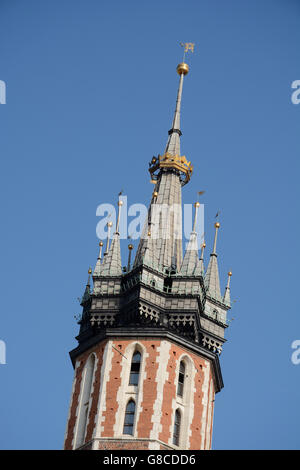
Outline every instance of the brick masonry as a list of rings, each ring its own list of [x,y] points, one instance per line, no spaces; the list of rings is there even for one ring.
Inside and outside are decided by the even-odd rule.
[[[171,341],[154,338],[141,338],[127,340],[123,338],[117,338],[109,341],[105,340],[84,353],[77,360],[64,449],[76,449],[76,432],[84,367],[91,354],[95,354],[96,358],[88,414],[85,425],[85,439],[77,447],[100,449],[179,449],[210,449],[212,430],[214,390],[214,381],[211,364],[208,360],[181,347]],[[133,436],[123,435],[123,424],[126,405],[130,397],[136,401],[136,417]],[[141,372],[138,387],[128,386],[128,382],[132,355],[136,347],[142,352]],[[180,438],[180,447],[173,445],[172,440],[175,411],[178,407],[182,414]],[[184,394],[183,398],[176,396],[179,364],[182,359],[186,364],[186,372]]]

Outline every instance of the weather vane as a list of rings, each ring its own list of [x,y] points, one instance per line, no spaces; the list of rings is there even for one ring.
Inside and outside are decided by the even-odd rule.
[[[183,47],[184,47],[183,62],[185,61],[185,57],[186,53],[188,53],[190,50],[193,54],[194,50],[194,48],[195,44],[193,43],[180,43],[180,46]]]

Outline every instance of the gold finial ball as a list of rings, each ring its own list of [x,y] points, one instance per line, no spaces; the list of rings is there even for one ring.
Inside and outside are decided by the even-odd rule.
[[[113,223],[110,221],[109,223],[108,221],[108,225],[107,223],[108,227],[112,227]]]
[[[129,244],[128,247],[129,250],[132,250],[133,249],[133,245],[131,244]]]
[[[103,242],[101,240],[99,243],[100,248],[101,247],[103,246]]]
[[[204,242],[202,246],[204,249],[206,247],[206,243]]]
[[[228,272],[228,276],[232,277],[230,276],[232,276],[232,272],[230,271]]]
[[[199,208],[200,206],[200,202],[196,202],[194,205],[195,208]]]
[[[150,238],[151,234],[151,231],[148,231],[148,235]]]
[[[183,62],[183,63],[178,64],[177,68],[177,72],[180,76],[182,74],[186,75],[189,71],[189,67],[188,64],[187,64]]]
[[[219,228],[220,227],[220,223],[218,222],[215,223],[215,228]]]
[[[88,274],[91,274],[92,273],[92,269],[90,268],[89,267]]]
[[[154,197],[156,198],[158,196],[158,192],[156,191],[154,191],[153,196]]]
[[[119,206],[122,206],[123,205],[123,201],[121,200],[119,200],[118,203]]]

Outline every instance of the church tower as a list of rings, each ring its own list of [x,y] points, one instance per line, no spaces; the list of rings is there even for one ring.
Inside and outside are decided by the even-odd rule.
[[[196,221],[199,202],[195,203],[193,229],[183,257],[182,248],[181,189],[190,179],[194,168],[180,152],[180,113],[184,78],[190,69],[183,61],[178,66],[179,84],[175,112],[164,153],[152,158],[149,167],[151,180],[155,184],[144,229],[137,248],[135,258],[131,260],[133,245],[129,245],[128,265],[122,268],[121,259],[119,225],[122,200],[118,201],[118,214],[116,226],[109,222],[106,246],[101,242],[98,259],[94,271],[90,270],[87,284],[81,301],[82,313],[79,324],[78,346],[69,353],[75,370],[64,445],[65,449],[117,450],[122,449],[195,450],[211,448],[215,394],[222,389],[223,383],[219,360],[227,324],[226,314],[230,306],[230,271],[224,295],[221,294],[217,257],[217,236],[220,224],[215,222],[215,235],[207,269],[204,271],[204,242],[199,257]],[[110,232],[113,228],[114,232],[110,242]]]

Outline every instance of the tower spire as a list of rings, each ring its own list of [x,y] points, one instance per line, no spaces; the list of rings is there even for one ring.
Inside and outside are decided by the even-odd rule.
[[[177,66],[177,72],[180,76],[176,105],[172,126],[169,132],[169,136],[164,154],[157,157],[153,157],[149,165],[149,171],[151,175],[151,180],[156,182],[155,190],[152,196],[152,200],[149,208],[148,215],[143,231],[144,235],[141,239],[136,254],[134,265],[140,264],[143,255],[147,249],[147,256],[149,259],[151,252],[150,246],[163,270],[172,268],[171,271],[180,269],[182,262],[182,231],[181,208],[181,187],[189,181],[193,171],[193,167],[184,156],[180,156],[180,115],[183,81],[184,76],[188,73],[189,67],[184,61]],[[149,226],[151,231],[156,233],[152,240],[148,240],[146,234],[149,230]]]
[[[165,153],[168,153],[172,155],[180,155],[180,137],[182,133],[180,129],[180,115],[182,94],[184,74],[185,76],[188,72],[189,68],[187,64],[182,63],[177,66],[177,71],[180,76],[178,91],[177,95],[176,106],[172,126],[168,133],[169,133],[169,136],[165,150]]]
[[[180,137],[182,133],[180,129],[180,116],[182,93],[184,76],[188,73],[189,67],[187,63],[185,63],[185,56],[188,51],[194,52],[194,43],[182,43],[179,45],[184,46],[184,51],[183,60],[177,67],[177,72],[180,76],[179,85],[177,95],[176,105],[174,115],[172,126],[168,133],[169,133],[169,137],[166,146],[165,153],[168,153],[172,155],[180,155]]]

